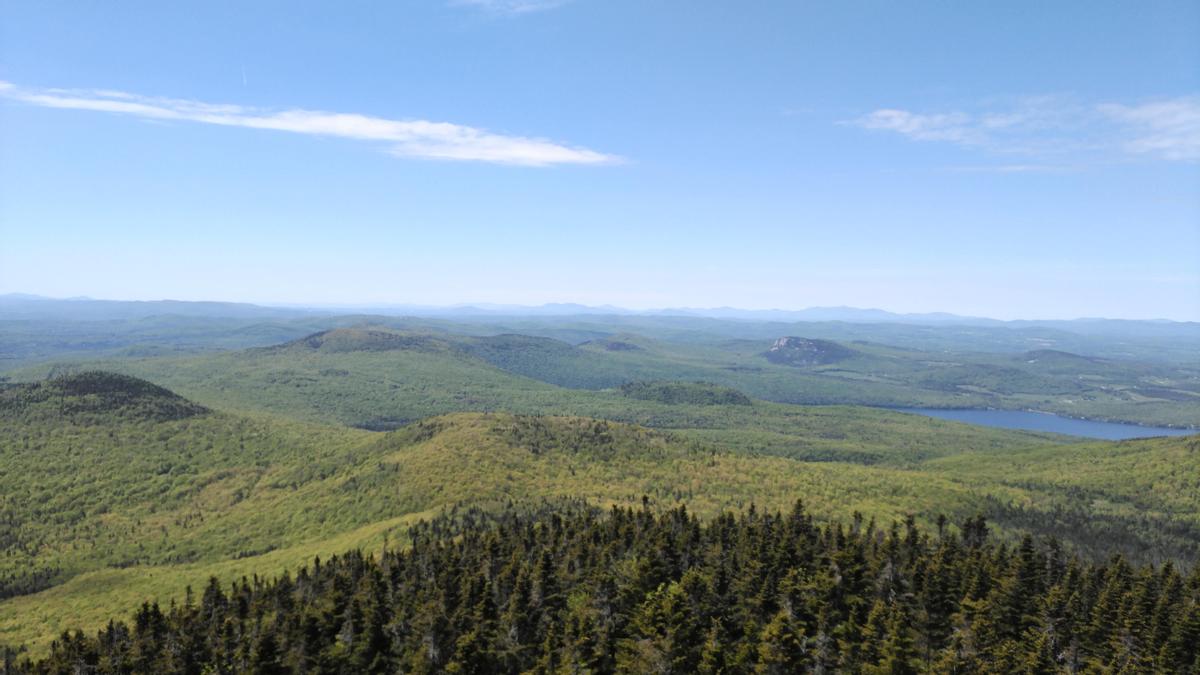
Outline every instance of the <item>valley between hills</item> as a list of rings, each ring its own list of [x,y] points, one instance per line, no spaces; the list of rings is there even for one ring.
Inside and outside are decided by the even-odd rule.
[[[612,507],[665,513],[682,507],[703,522],[727,513],[788,511],[798,502],[817,523],[868,523],[882,532],[901,522],[928,532],[958,529],[982,516],[995,540],[1013,546],[1025,536],[1057,541],[1068,554],[1094,564],[1118,554],[1133,564],[1194,568],[1200,557],[1200,436],[1111,441],[967,425],[884,409],[878,406],[1058,405],[1068,395],[1104,417],[1184,426],[1195,422],[1195,378],[1191,366],[1078,355],[1052,350],[953,354],[821,338],[651,338],[623,329],[573,343],[544,335],[364,325],[330,328],[275,344],[228,349],[200,346],[147,357],[144,348],[99,349],[82,359],[76,352],[11,368],[0,396],[0,641],[40,658],[65,629],[94,630],[148,601],[170,606],[209,584],[276,577],[345,551],[406,551],[423,525],[464,516]]]

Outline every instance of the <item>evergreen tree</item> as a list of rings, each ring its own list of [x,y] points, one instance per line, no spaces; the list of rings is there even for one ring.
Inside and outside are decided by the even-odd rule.
[[[760,674],[777,675],[800,672],[806,664],[806,639],[795,623],[787,608],[779,610],[768,624],[763,629],[758,641],[758,660],[755,672]]]
[[[728,645],[730,640],[719,619],[712,618],[701,652],[701,660],[697,671],[702,675],[721,675],[727,672],[727,655]]]
[[[873,675],[915,675],[918,671],[920,661],[910,631],[910,618],[899,604],[891,609],[886,631],[885,639],[879,650],[879,658],[876,663],[865,665],[863,672]]]
[[[703,524],[683,510],[614,509],[604,516],[582,506],[550,504],[523,511],[460,510],[409,531],[410,549],[372,556],[350,551],[271,581],[251,577],[226,588],[212,580],[198,599],[164,610],[150,602],[135,609],[128,624],[115,620],[94,634],[66,633],[54,642],[45,658],[32,662],[5,651],[5,669],[25,673],[456,672],[637,673],[907,673],[1200,672],[1200,572],[1183,576],[1172,566],[1136,568],[1119,558],[1098,566],[1027,538],[1013,549],[986,537],[986,525],[974,518],[965,538],[924,536],[912,521],[880,535],[871,523],[816,525],[804,512],[725,514]]]
[[[266,627],[261,627],[252,647],[249,661],[250,671],[259,675],[281,675],[289,671],[282,664],[278,640],[273,630]]]
[[[1183,673],[1200,665],[1200,603],[1193,599],[1179,615],[1175,626],[1166,642],[1161,648],[1158,660],[1163,670]]]

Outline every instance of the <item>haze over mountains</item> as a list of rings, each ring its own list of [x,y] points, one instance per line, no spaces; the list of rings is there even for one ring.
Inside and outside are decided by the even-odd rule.
[[[1200,323],[1165,319],[1139,320],[1087,317],[1031,320],[1025,319],[1004,320],[944,312],[898,313],[876,308],[836,307],[812,307],[796,310],[774,309],[743,309],[735,307],[635,309],[606,305],[595,306],[576,303],[551,303],[539,305],[468,303],[446,306],[414,304],[289,304],[267,305],[240,302],[159,300],[139,301],[96,299],[87,297],[53,298],[31,294],[12,293],[0,295],[0,318],[55,318],[77,320],[145,317],[163,315],[253,318],[277,318],[319,314],[370,314],[425,317],[520,316],[566,317],[571,316],[674,316],[769,322],[813,322],[894,323],[1028,326],[1066,324],[1086,330],[1101,328],[1105,323],[1126,328],[1150,324],[1196,326]]]
[[[314,369],[299,380],[336,394],[344,409],[319,413],[318,418],[366,428],[386,428],[430,414],[499,407],[537,412],[546,406],[515,408],[510,391],[529,391],[529,379],[575,390],[608,390],[635,381],[700,381],[731,387],[756,398],[804,405],[853,404],[872,406],[1033,410],[1092,420],[1190,428],[1200,423],[1194,408],[1200,397],[1200,324],[1109,320],[1006,322],[966,319],[923,322],[910,316],[890,315],[891,320],[772,320],[648,312],[628,313],[582,306],[462,308],[376,308],[347,314],[330,309],[264,307],[234,303],[67,300],[7,296],[0,299],[0,376],[24,380],[100,367],[143,377],[191,396],[207,388],[219,400],[244,389],[246,407],[262,404],[254,389],[295,379],[301,360]],[[858,310],[815,310],[790,316],[863,316]],[[433,387],[446,396],[435,406],[419,387]],[[348,362],[316,364],[335,353],[354,355]],[[329,373],[360,369],[362,378],[330,378]],[[544,390],[532,395],[544,400],[566,394]],[[394,373],[396,386],[375,379],[381,373]],[[280,345],[299,345],[304,349],[279,352]]]

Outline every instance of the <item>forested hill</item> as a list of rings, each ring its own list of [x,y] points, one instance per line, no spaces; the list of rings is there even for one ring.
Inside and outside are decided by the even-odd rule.
[[[206,413],[207,409],[168,390],[138,378],[103,371],[87,371],[45,381],[0,386],[0,418],[13,424],[52,421],[86,424],[117,421],[160,421],[179,420]]]
[[[188,346],[148,339],[114,352],[84,347],[105,342],[101,335],[78,346],[79,350],[36,365],[10,344],[24,340],[0,319],[0,378],[28,381],[84,369],[104,369],[145,378],[218,409],[258,411],[375,429],[390,429],[426,416],[454,411],[500,409],[563,413],[562,401],[598,401],[629,382],[702,382],[733,389],[755,399],[802,405],[843,404],[898,407],[1033,409],[1074,417],[1181,427],[1199,426],[1200,370],[1192,358],[1177,365],[1056,350],[1057,342],[1031,342],[1019,350],[946,351],[934,341],[916,349],[880,341],[826,339],[816,326],[804,326],[803,334],[778,325],[772,338],[726,338],[719,334],[653,336],[630,334],[617,324],[580,331],[530,326],[526,335],[503,326],[467,331],[466,327],[413,325],[342,318],[351,323],[284,337],[275,326],[244,327],[248,334],[224,335],[229,340],[254,338],[253,349],[212,351],[224,342]]]
[[[871,523],[819,525],[798,506],[789,513],[723,515],[703,523],[680,508],[667,512],[614,508],[605,515],[582,506],[560,505],[488,516],[480,511],[419,526],[411,532],[412,548],[373,556],[353,551],[268,582],[257,577],[224,587],[215,580],[170,609],[146,603],[134,612],[131,623],[111,623],[95,635],[63,634],[44,661],[19,663],[8,653],[8,667],[17,672],[62,673],[340,672],[344,673],[457,672],[801,673],[805,672],[917,673],[1200,672],[1200,572],[1183,573],[1171,566],[1135,568],[1119,557],[1094,565],[1066,555],[1051,541],[1039,545],[1027,537],[1013,548],[990,540],[982,518],[924,533],[911,523],[881,530]]]
[[[210,410],[149,382],[110,373],[87,373],[41,382],[0,387],[0,644],[26,646],[39,656],[63,629],[94,629],[143,599],[180,600],[186,585],[294,570],[313,556],[401,541],[411,523],[460,507],[498,508],[511,500],[579,498],[602,507],[636,505],[647,495],[656,510],[685,505],[703,519],[748,505],[782,509],[801,496],[819,521],[848,521],[856,511],[888,524],[911,515],[928,529],[940,513],[957,522],[980,513],[987,515],[998,538],[1013,544],[1024,533],[1058,536],[1066,549],[1096,563],[1118,552],[1135,562],[1193,566],[1200,556],[1200,507],[1196,498],[1200,463],[1200,437],[1078,444],[861,408],[810,409],[749,401],[734,390],[704,383],[642,382],[607,396],[605,401],[685,428],[657,430],[590,417],[465,413],[434,417],[385,433],[218,410]]]

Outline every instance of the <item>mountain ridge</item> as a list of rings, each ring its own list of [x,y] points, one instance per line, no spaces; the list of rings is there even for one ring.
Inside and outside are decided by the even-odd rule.
[[[536,305],[484,303],[463,303],[447,305],[432,305],[401,303],[348,303],[344,304],[258,303],[231,301],[139,300],[113,300],[84,297],[58,298],[25,293],[0,294],[0,313],[35,316],[55,313],[50,304],[65,303],[75,312],[90,304],[102,306],[117,314],[144,316],[176,313],[199,316],[241,316],[257,313],[270,313],[278,316],[359,313],[375,313],[387,316],[440,317],[465,316],[513,317],[532,316],[677,316],[772,322],[839,321],[858,323],[883,322],[1018,326],[1034,324],[1101,324],[1110,322],[1132,324],[1189,325],[1200,326],[1200,321],[1159,318],[1138,319],[1103,317],[1086,317],[1039,319],[1002,319],[940,311],[926,312],[898,312],[877,308],[862,308],[850,306],[814,306],[797,309],[750,309],[726,306],[708,308],[674,307],[631,309],[608,304],[598,305],[564,302],[555,302]]]

